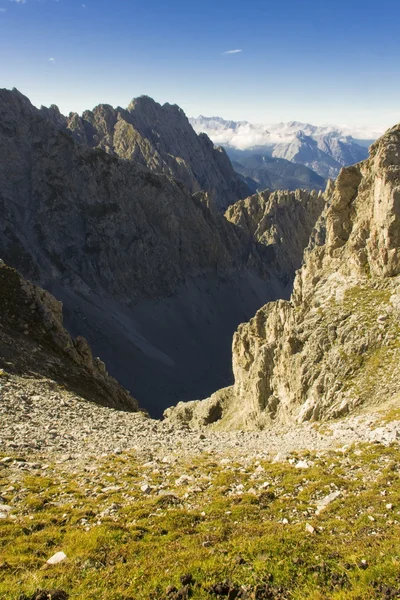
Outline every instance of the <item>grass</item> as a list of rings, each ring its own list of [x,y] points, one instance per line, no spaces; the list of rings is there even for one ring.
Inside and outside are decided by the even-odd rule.
[[[0,598],[16,600],[39,589],[63,589],[74,599],[96,600],[165,599],[168,586],[181,587],[180,577],[189,572],[197,583],[190,588],[193,598],[211,598],[209,586],[228,580],[233,584],[250,586],[271,580],[292,600],[353,599],[381,598],[380,586],[386,585],[400,588],[400,452],[397,446],[366,445],[340,454],[305,457],[311,467],[296,469],[297,456],[290,464],[224,462],[207,455],[190,462],[146,467],[139,464],[131,454],[109,457],[94,465],[68,472],[59,464],[50,464],[47,468],[27,471],[10,465],[0,467],[0,492],[15,509],[15,519],[0,520]],[[316,502],[334,490],[339,490],[342,495],[317,516],[315,512]],[[64,551],[69,559],[56,566],[44,568],[47,559],[58,551]],[[139,488],[146,479],[154,490],[147,496]],[[305,531],[306,522],[315,528],[314,535]],[[189,478],[186,482],[178,481],[183,473]],[[165,496],[157,493],[161,485]]]

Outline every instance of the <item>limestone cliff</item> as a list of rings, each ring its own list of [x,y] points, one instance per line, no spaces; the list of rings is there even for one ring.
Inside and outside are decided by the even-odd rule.
[[[222,210],[239,199],[244,198],[250,194],[250,190],[235,172],[225,151],[220,147],[215,147],[206,134],[196,135],[182,109],[175,105],[166,104],[162,106],[146,95],[132,101],[127,109],[105,105],[99,105],[91,111],[85,111],[82,116],[72,112],[67,118],[62,116],[56,107],[41,108],[44,115],[73,136],[75,140],[91,148],[96,148],[118,157],[147,167],[153,172],[171,177],[183,183],[191,194],[203,191],[207,192],[218,208]]]
[[[181,405],[166,412],[171,419],[190,422],[194,427],[217,421],[219,427],[266,427],[279,423],[337,417],[364,405],[378,404],[398,394],[400,387],[398,369],[400,351],[400,124],[389,131],[371,147],[369,159],[353,167],[343,169],[334,185],[329,185],[326,195],[328,203],[311,237],[302,268],[298,271],[290,301],[277,301],[263,306],[249,323],[239,326],[233,340],[233,367],[235,382],[233,386],[219,391],[206,401]]]
[[[308,243],[312,231],[325,205],[324,195],[319,191],[299,190],[292,192],[283,190],[272,192],[266,190],[236,203],[227,209],[225,216],[227,220],[234,224],[259,245],[266,248],[269,262],[278,279],[291,287],[295,274],[302,264],[303,253]]]
[[[124,410],[138,411],[138,403],[107,373],[104,363],[98,358],[94,358],[87,342],[83,337],[72,338],[63,326],[62,305],[52,295],[40,288],[31,284],[15,271],[0,261],[0,365],[6,372],[39,378],[45,377],[68,388],[82,397],[100,404]]]

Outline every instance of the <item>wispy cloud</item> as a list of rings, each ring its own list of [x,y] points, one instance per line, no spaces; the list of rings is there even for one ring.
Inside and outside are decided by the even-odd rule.
[[[26,2],[26,0],[10,0],[19,4],[25,4]]]
[[[222,53],[223,54],[235,54],[243,52],[243,50],[241,49],[232,49],[234,50],[229,50]]]
[[[4,8],[0,8],[0,13],[3,13],[7,11],[8,10]]]
[[[49,62],[54,63],[56,62],[56,59],[52,57],[50,59],[49,57]]]

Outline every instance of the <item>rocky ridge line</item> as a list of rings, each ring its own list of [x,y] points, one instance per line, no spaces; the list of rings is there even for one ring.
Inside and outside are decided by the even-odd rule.
[[[147,167],[153,172],[171,177],[182,183],[190,194],[202,191],[207,192],[218,209],[222,211],[237,200],[247,196],[251,193],[248,187],[235,172],[225,151],[220,147],[215,147],[206,134],[196,135],[181,107],[167,103],[162,106],[146,95],[133,100],[126,109],[100,104],[92,110],[85,110],[81,117],[76,113],[71,113],[68,117],[64,117],[56,106],[40,109],[43,115],[69,134],[78,142],[90,148],[101,150],[127,161]]]

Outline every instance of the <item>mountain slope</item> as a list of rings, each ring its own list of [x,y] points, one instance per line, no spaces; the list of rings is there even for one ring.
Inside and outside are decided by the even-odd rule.
[[[234,386],[218,392],[203,403],[191,403],[191,407],[178,407],[169,412],[170,417],[200,423],[221,420],[220,426],[263,427],[276,423],[323,419],[343,415],[359,406],[379,404],[398,395],[400,384],[397,365],[400,359],[399,331],[400,313],[400,125],[390,130],[372,146],[369,160],[343,170],[335,183],[326,191],[327,205],[311,238],[302,268],[298,271],[290,301],[280,301],[264,306],[249,323],[240,326],[233,339],[233,354]]]
[[[325,206],[324,196],[321,192],[301,190],[292,191],[265,191],[254,195],[228,208],[225,215],[228,221],[235,224],[250,238],[254,240],[259,248],[264,246],[269,253],[268,258],[271,262],[271,267],[277,279],[285,283],[290,288],[294,280],[296,271],[301,267],[304,250],[307,246],[310,236]]]
[[[138,403],[108,374],[102,361],[93,357],[89,346],[85,339],[80,336],[73,340],[64,328],[61,303],[45,291],[29,283],[14,270],[8,267],[1,260],[0,265],[0,371],[37,379],[46,378],[54,383],[54,388],[67,388],[81,397],[109,407],[132,411],[138,411]]]
[[[148,167],[151,171],[174,178],[184,184],[191,194],[205,190],[221,211],[232,203],[249,195],[249,190],[235,173],[223,148],[216,148],[205,134],[196,135],[183,111],[176,105],[165,104],[162,106],[146,95],[132,101],[127,109],[105,105],[99,105],[91,111],[85,111],[82,116],[72,112],[67,118],[62,116],[56,107],[42,108],[42,113],[48,118],[52,118],[55,124],[69,133],[79,142],[91,148],[101,149],[112,155]]]

